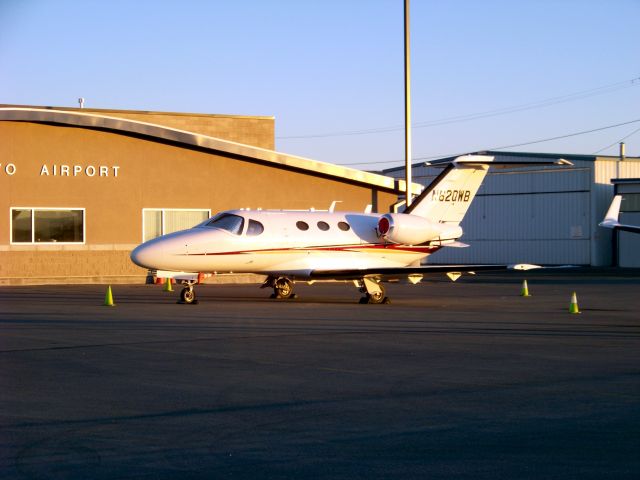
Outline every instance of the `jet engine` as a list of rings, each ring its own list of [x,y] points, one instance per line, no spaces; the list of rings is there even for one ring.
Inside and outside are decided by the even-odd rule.
[[[391,243],[409,245],[418,245],[433,240],[450,240],[459,238],[462,234],[462,230],[459,225],[455,225],[443,223],[434,223],[425,218],[415,215],[399,213],[388,213],[379,218],[378,224],[378,231],[381,237],[386,241]]]

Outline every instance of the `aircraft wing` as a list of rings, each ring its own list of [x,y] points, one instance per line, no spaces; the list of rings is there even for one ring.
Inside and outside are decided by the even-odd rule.
[[[599,226],[612,229],[636,233],[640,233],[640,226],[621,224],[617,222],[608,222],[604,221],[599,224]]]
[[[314,270],[310,272],[309,277],[313,279],[324,280],[355,280],[367,277],[377,278],[381,280],[398,279],[416,275],[425,275],[433,273],[458,274],[456,278],[463,272],[473,273],[479,271],[523,270],[537,269],[543,267],[536,265],[525,264],[509,265],[493,265],[481,264],[479,265],[424,265],[417,267],[398,267],[366,269],[356,269]]]

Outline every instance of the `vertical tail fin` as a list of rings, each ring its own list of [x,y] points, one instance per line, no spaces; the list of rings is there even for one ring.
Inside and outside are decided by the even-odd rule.
[[[444,171],[422,192],[404,212],[425,218],[435,223],[446,223],[459,224],[464,217],[486,175],[493,157],[483,156],[470,156],[460,157],[448,164]]]

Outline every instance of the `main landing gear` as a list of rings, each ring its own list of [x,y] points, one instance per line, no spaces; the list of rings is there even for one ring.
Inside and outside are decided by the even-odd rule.
[[[365,277],[355,282],[361,292],[365,294],[359,301],[360,304],[386,304],[390,303],[389,298],[385,296],[385,291],[383,285],[368,277]]]
[[[267,288],[269,287],[273,288],[274,292],[271,296],[271,298],[278,299],[294,299],[298,297],[293,291],[294,284],[293,281],[286,277],[271,277],[270,275],[261,287],[262,288]]]
[[[365,294],[359,301],[360,304],[386,304],[390,303],[389,298],[385,296],[384,286],[372,278],[365,277],[354,282],[361,292]],[[269,276],[260,288],[273,288],[274,292],[271,296],[272,299],[293,299],[298,297],[293,291],[293,281],[286,277],[277,277]]]

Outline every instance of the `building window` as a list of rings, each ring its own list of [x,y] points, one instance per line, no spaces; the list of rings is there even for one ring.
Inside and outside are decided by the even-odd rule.
[[[84,243],[84,213],[84,209],[25,208],[11,208],[11,243]]]
[[[640,194],[636,193],[622,193],[622,198],[620,212],[624,213],[627,212],[640,212]]]
[[[210,209],[143,209],[143,241],[147,241],[162,235],[190,228],[206,220],[210,217]]]

